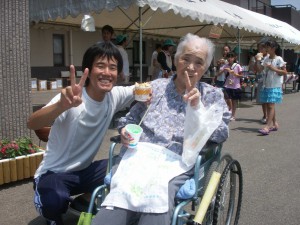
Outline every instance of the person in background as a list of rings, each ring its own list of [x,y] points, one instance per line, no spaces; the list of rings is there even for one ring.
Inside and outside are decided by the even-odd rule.
[[[177,154],[181,155],[183,150],[184,126],[187,104],[188,100],[193,108],[198,106],[200,100],[207,108],[213,104],[218,104],[223,113],[222,121],[218,128],[214,131],[209,140],[218,143],[224,142],[228,138],[229,132],[228,126],[230,115],[221,90],[205,83],[199,81],[209,66],[213,57],[214,47],[213,43],[208,39],[199,37],[192,34],[188,34],[181,39],[175,55],[176,74],[169,79],[157,79],[151,82],[153,93],[151,103],[147,114],[141,125],[143,132],[140,141],[153,143],[167,148]],[[169,210],[163,213],[146,213],[133,211],[128,209],[115,206],[110,207],[106,205],[102,206],[92,222],[93,225],[104,225],[129,224],[133,217],[138,220],[138,225],[170,225],[171,219],[175,205],[175,196],[180,187],[192,176],[193,169],[190,170],[180,175],[175,177],[167,183],[168,187],[168,200]],[[123,145],[121,152],[126,151],[129,143],[128,136],[125,131],[124,126],[129,123],[138,124],[148,107],[139,101],[130,110],[129,114],[120,119],[118,129],[121,134],[121,138]],[[109,198],[110,194],[109,195],[105,198]]]
[[[252,48],[249,52],[249,56],[248,69],[248,74],[251,75],[255,74],[255,62],[256,64],[255,55],[256,55],[253,49]]]
[[[106,41],[111,41],[112,39],[112,37],[114,33],[114,29],[109,25],[105,25],[104,27],[103,25],[102,32],[102,37],[103,41],[108,42]]]
[[[228,64],[227,55],[230,51],[231,53],[231,49],[229,45],[224,45],[222,51],[223,49],[222,53],[222,57],[217,61],[217,70],[219,71],[222,63],[223,66],[224,64]],[[224,59],[224,63],[220,61],[223,61]]]
[[[298,51],[297,56],[297,58],[295,62],[294,69],[294,73],[299,76],[300,76],[300,54]],[[296,91],[296,86],[296,82],[298,82],[297,92],[299,92],[300,88],[300,77],[298,77],[298,79],[295,83],[294,81],[295,85],[294,85],[295,87],[293,87],[294,91]]]
[[[154,80],[158,78],[162,78],[160,77],[161,71],[161,66],[157,59],[158,53],[161,52],[162,48],[161,44],[157,44],[156,47],[156,48],[152,54],[151,63],[151,73],[150,75],[152,76],[152,80]]]
[[[47,219],[47,224],[55,225],[63,225],[62,215],[67,211],[72,195],[78,195],[84,193],[90,193],[97,187],[103,183],[107,168],[107,160],[93,161],[111,121],[114,114],[135,100],[133,92],[134,86],[128,87],[124,87],[120,86],[114,87],[117,81],[117,76],[122,70],[123,64],[121,54],[115,45],[110,42],[99,42],[91,47],[84,53],[82,64],[83,75],[80,80],[79,84],[75,84],[75,69],[73,65],[70,66],[70,73],[71,85],[65,88],[49,102],[46,106],[32,114],[29,118],[27,124],[28,128],[35,130],[51,125],[51,129],[44,157],[34,176],[34,203],[37,210],[41,215]]]
[[[231,47],[228,45],[224,45],[223,48],[223,55],[222,56],[225,60],[225,64],[228,64],[227,57],[227,55],[230,51],[231,53]]]
[[[228,72],[228,73],[224,86],[226,92],[228,96],[228,108],[231,109],[232,113],[232,117],[230,118],[231,122],[236,120],[236,111],[238,102],[241,98],[241,89],[240,80],[243,76],[243,71],[241,66],[236,61],[237,56],[236,56],[235,52],[229,52],[227,55],[228,64],[224,70]]]
[[[125,83],[128,83],[129,81],[130,75],[129,70],[129,66],[128,53],[126,52],[127,40],[128,36],[126,35],[118,35],[116,38],[116,43],[119,50],[121,54],[123,61],[123,70],[120,75],[122,79]]]
[[[263,40],[259,42],[257,47],[258,51],[257,55],[255,57],[256,62],[254,66],[254,71],[256,71],[256,78],[258,83],[257,87],[257,91],[256,102],[261,104],[262,106],[263,118],[262,116],[261,123],[266,124],[267,120],[267,104],[260,101],[260,94],[262,90],[263,86],[264,74],[264,70],[261,70],[259,73],[258,65],[261,66],[262,66],[261,64],[268,55],[265,44],[266,40]]]
[[[164,43],[163,44],[162,51],[158,53],[157,60],[160,64],[161,65],[161,69],[163,72],[163,77],[167,78],[173,75],[173,74],[176,69],[173,62],[172,57],[173,52],[174,50],[174,46],[176,46],[172,39],[166,39]]]
[[[216,86],[222,88],[224,96],[224,98],[227,104],[229,110],[231,111],[232,110],[231,106],[232,107],[231,101],[228,96],[227,92],[225,91],[224,86],[226,80],[228,76],[228,72],[223,70],[226,68],[224,67],[228,67],[227,64],[228,66],[227,54],[231,51],[231,47],[227,44],[223,46],[222,56],[217,62],[217,76],[215,77],[214,78],[213,82],[215,82]],[[221,68],[222,66],[222,70]]]
[[[272,131],[276,131],[280,128],[276,118],[275,109],[275,104],[282,102],[282,76],[287,74],[286,68],[286,64],[280,55],[280,47],[278,43],[274,40],[268,40],[265,44],[268,55],[261,63],[258,63],[258,67],[259,71],[264,70],[263,88],[260,94],[260,101],[267,104],[267,120],[266,125],[262,128],[257,131],[263,135],[268,135]]]
[[[226,66],[225,61],[224,57],[223,59],[222,57],[219,61],[218,59],[218,64],[219,70],[217,72],[216,76],[214,78],[214,82],[216,87],[221,88],[223,88],[225,80],[225,73],[227,70],[225,71]]]

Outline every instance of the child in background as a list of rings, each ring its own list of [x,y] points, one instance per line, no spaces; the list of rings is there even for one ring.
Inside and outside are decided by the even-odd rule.
[[[261,66],[261,62],[268,56],[266,49],[265,42],[267,41],[260,41],[262,42],[258,43],[258,52],[256,56],[255,57],[256,62],[254,68],[255,72],[256,70],[257,85],[258,83],[257,90],[257,94],[256,101],[257,103],[261,103],[262,105],[263,116],[261,120],[261,123],[266,124],[267,120],[267,104],[260,101],[260,95],[263,85],[264,75],[264,70],[258,72],[258,66]]]
[[[238,102],[239,99],[240,101],[241,95],[241,89],[240,80],[243,76],[242,71],[243,73],[243,70],[241,66],[236,61],[237,55],[233,52],[228,52],[227,57],[228,63],[224,69],[224,70],[228,72],[228,75],[226,79],[224,87],[226,92],[228,96],[228,102],[227,100],[228,107],[232,112],[232,116],[230,120],[235,122],[236,116],[236,110]]]
[[[225,80],[225,73],[226,71],[224,70],[226,66],[225,61],[224,57],[223,59],[222,57],[218,62],[220,68],[219,69],[219,70],[214,78],[215,79],[214,83],[215,81],[215,86],[220,88],[224,88],[223,87]]]
[[[263,70],[265,74],[263,78],[263,88],[260,94],[260,101],[267,104],[267,124],[262,128],[257,131],[263,135],[268,135],[270,131],[277,131],[279,127],[275,114],[275,103],[282,103],[282,76],[287,74],[286,67],[286,62],[281,58],[283,57],[278,56],[280,52],[279,50],[280,48],[277,42],[273,40],[265,42],[266,50],[269,55],[262,61],[262,65],[259,67],[260,71]]]

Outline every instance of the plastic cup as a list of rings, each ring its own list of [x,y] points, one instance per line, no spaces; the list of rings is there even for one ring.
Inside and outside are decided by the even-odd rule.
[[[125,128],[126,132],[130,135],[132,139],[129,142],[129,148],[136,148],[138,142],[139,142],[141,135],[143,131],[143,130],[139,125],[133,124],[129,124],[125,126]]]
[[[139,84],[141,85],[137,84],[135,86],[135,100],[138,101],[144,102],[148,99],[151,92],[151,86],[148,82],[147,84]]]

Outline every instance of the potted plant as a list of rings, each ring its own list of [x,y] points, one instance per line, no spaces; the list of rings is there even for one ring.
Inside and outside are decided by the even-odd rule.
[[[30,138],[26,137],[21,137],[13,141],[6,139],[0,140],[0,185],[4,183],[8,183],[13,181],[20,180],[31,177],[33,176],[37,168],[43,157],[44,151],[34,144]]]

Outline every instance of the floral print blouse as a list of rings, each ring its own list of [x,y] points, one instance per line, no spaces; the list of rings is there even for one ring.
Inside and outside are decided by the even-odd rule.
[[[184,134],[184,124],[187,104],[183,99],[181,95],[177,93],[174,81],[176,78],[176,74],[170,79],[157,79],[151,82],[152,88],[152,98],[149,110],[142,123],[143,133],[140,139],[141,142],[149,142],[163,146],[180,155],[182,155]],[[220,104],[223,109],[223,121],[210,137],[210,141],[218,143],[224,142],[228,138],[229,134],[228,124],[231,115],[225,102],[221,89],[217,88],[205,83],[199,82],[196,85],[201,94],[201,100],[204,106],[209,106],[215,103]],[[145,103],[137,102],[130,110],[128,114],[124,117],[120,118],[118,126],[119,131],[127,124],[131,123],[138,124],[146,111],[147,107]]]

